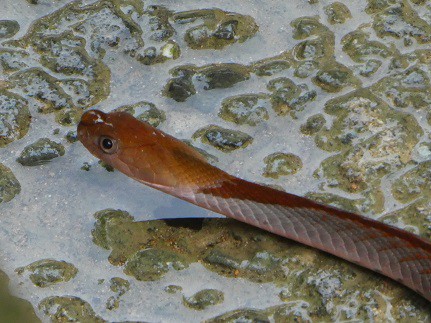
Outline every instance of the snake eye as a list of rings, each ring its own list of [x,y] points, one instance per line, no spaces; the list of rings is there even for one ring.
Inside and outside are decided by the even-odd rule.
[[[99,140],[99,145],[102,150],[106,153],[108,154],[112,154],[116,152],[118,147],[117,142],[118,141],[114,139],[106,136],[101,136]]]

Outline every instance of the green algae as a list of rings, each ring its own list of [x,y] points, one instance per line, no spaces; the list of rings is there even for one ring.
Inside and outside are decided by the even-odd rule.
[[[200,10],[194,10],[176,13],[172,18],[176,23],[183,24],[187,24],[201,19],[203,23],[187,30],[185,34],[184,38],[189,47],[193,49],[222,49],[228,45],[238,42],[243,42],[255,35],[258,30],[258,26],[252,17],[231,12],[224,11],[220,9],[204,9]]]
[[[246,80],[250,77],[248,68],[240,64],[228,63],[224,64],[215,64],[206,66],[199,69],[196,76],[198,80],[205,83],[204,88],[205,90],[209,90],[221,88],[227,88],[231,87],[235,84]]]
[[[214,125],[210,125],[200,129],[195,132],[192,137],[195,139],[200,138],[203,143],[208,144],[224,152],[230,152],[240,148],[244,148],[251,144],[253,140],[251,136],[243,132],[224,128]]]
[[[354,213],[361,213],[360,207],[365,203],[364,199],[359,199],[355,200],[342,197],[335,194],[327,193],[308,192],[305,196],[310,199],[322,204],[329,205],[333,206],[340,209]]]
[[[415,167],[404,174],[392,184],[392,194],[394,198],[403,203],[411,202],[421,197],[431,197],[431,161],[426,161],[419,164]]]
[[[25,272],[31,272],[29,276],[34,285],[42,288],[51,286],[62,282],[66,282],[70,280],[75,277],[78,271],[76,267],[72,264],[64,261],[59,261],[52,259],[44,259],[32,263],[24,267],[17,268],[16,272],[21,275]]]
[[[109,297],[106,304],[106,308],[109,310],[113,310],[119,308],[121,296],[125,294],[130,289],[130,285],[129,281],[119,277],[114,277],[110,279],[110,285],[109,287],[111,291],[115,293],[115,296],[113,296]]]
[[[351,12],[345,4],[338,2],[334,2],[324,8],[325,12],[328,17],[328,22],[331,24],[341,24],[345,23],[348,19],[352,18]]]
[[[395,73],[389,77],[384,77],[370,87],[371,91],[395,107],[406,108],[412,107],[416,109],[427,109],[427,108],[431,102],[431,90],[430,79],[428,74],[421,65],[417,64],[404,70]]]
[[[211,306],[223,303],[224,299],[224,295],[221,291],[214,289],[205,289],[200,291],[189,297],[183,297],[183,304],[190,308],[197,310],[203,310],[210,306]]]
[[[64,155],[65,149],[63,145],[50,140],[47,138],[42,138],[31,144],[25,147],[17,159],[18,162],[24,166],[37,166],[48,162],[55,158],[59,157]]]
[[[316,143],[319,148],[329,151],[337,151],[349,148],[354,144],[360,143],[381,132],[387,132],[390,128],[398,132],[400,136],[404,136],[409,139],[405,143],[412,147],[416,144],[418,136],[422,135],[422,131],[414,117],[408,114],[394,110],[390,106],[367,89],[360,89],[334,99],[327,101],[325,105],[325,112],[335,118],[331,128],[322,128],[316,137]],[[400,151],[400,155],[403,162],[407,162],[410,158],[411,151]]]
[[[347,87],[353,86],[354,87],[359,87],[361,84],[360,80],[355,77],[350,69],[343,65],[339,63],[333,62],[334,63],[329,63],[321,68],[318,72],[315,77],[312,78],[313,83],[320,87],[324,90],[331,93],[338,92],[342,90]]]
[[[277,152],[270,155],[264,158],[264,161],[266,165],[263,175],[266,177],[274,178],[278,178],[282,176],[286,176],[294,174],[298,172],[303,166],[302,160],[297,156],[293,154]]]
[[[182,287],[177,285],[169,285],[164,288],[164,291],[170,294],[175,294],[182,291]]]
[[[391,225],[397,226],[402,225],[404,229],[405,229],[421,236],[427,239],[431,239],[431,202],[429,198],[429,193],[425,193],[422,197],[418,198],[410,204],[399,209],[384,215],[380,220]]]
[[[52,296],[44,299],[40,302],[38,306],[41,311],[46,315],[50,317],[53,322],[88,322],[101,323],[106,321],[96,315],[89,303],[85,301],[80,298],[72,296]]]
[[[322,128],[325,125],[326,121],[323,115],[322,114],[318,114],[308,118],[304,124],[303,125],[302,124],[300,129],[303,134],[308,135],[312,135],[318,133]]]
[[[397,38],[410,37],[415,38],[416,41],[421,44],[429,43],[431,40],[431,26],[419,16],[407,0],[399,0],[387,2],[385,1],[371,0],[365,12],[374,15],[373,27],[377,35],[382,38],[385,37],[393,37]],[[393,21],[397,21],[396,25]]]
[[[9,201],[13,199],[16,195],[20,193],[21,189],[21,185],[12,172],[9,168],[0,163],[0,203]]]
[[[309,37],[329,32],[329,28],[320,23],[318,17],[302,17],[297,19],[296,19],[289,24],[293,27],[293,37],[296,39],[305,39]]]
[[[381,42],[374,40],[369,40],[370,34],[362,30],[356,30],[349,33],[342,38],[341,43],[343,46],[343,51],[347,53],[355,62],[363,62],[370,58],[376,57],[383,58],[387,58],[393,55],[393,49],[387,46]]]
[[[20,96],[5,90],[0,89],[0,147],[3,147],[14,141],[24,137],[28,131],[30,125],[31,117],[27,104],[27,101]]]
[[[228,98],[223,100],[221,110],[220,108],[219,116],[223,119],[240,125],[245,124],[252,126],[254,126],[269,118],[267,106],[269,105],[268,96],[264,94],[245,94]]]
[[[411,291],[381,276],[336,258],[233,220],[221,219],[185,219],[157,220],[145,222],[135,222],[131,216],[122,211],[105,210],[99,212],[93,236],[104,237],[98,242],[111,250],[110,261],[116,265],[126,264],[126,273],[140,279],[158,279],[168,270],[174,270],[175,262],[181,259],[178,269],[182,269],[185,264],[198,262],[210,270],[233,279],[240,278],[259,283],[272,283],[285,291],[285,304],[260,310],[250,311],[245,308],[226,313],[214,319],[219,322],[230,322],[233,318],[274,316],[283,321],[283,319],[305,318],[331,321],[338,317],[361,320],[374,319],[384,319],[388,310],[396,318],[407,314],[423,322],[429,314],[427,303]],[[356,304],[373,304],[373,306],[358,306],[345,308],[346,301]],[[200,302],[193,300],[191,306],[201,307]],[[390,305],[382,295],[392,298]],[[207,294],[196,298],[207,300]],[[104,220],[105,226],[100,225]],[[176,286],[173,291],[178,292]]]
[[[129,275],[134,276],[137,280],[146,281],[152,281],[160,279],[163,276],[171,269],[180,270],[185,268],[189,265],[179,256],[176,253],[164,250],[159,250],[155,249],[149,249],[138,251],[127,261],[124,272]]]
[[[20,27],[19,23],[17,21],[13,20],[0,20],[0,39],[5,38],[9,38],[13,36],[19,31]]]
[[[272,92],[271,97],[271,106],[278,116],[290,115],[294,118],[296,117],[296,113],[302,111],[307,104],[315,99],[317,94],[314,90],[308,92],[308,87],[304,85],[297,86],[291,79],[283,77],[275,78],[268,82],[267,89]]]
[[[157,108],[153,103],[145,101],[141,101],[131,105],[125,105],[117,108],[112,111],[122,111],[131,114],[140,120],[148,123],[154,127],[158,127],[160,124],[166,120],[166,115],[164,111]]]

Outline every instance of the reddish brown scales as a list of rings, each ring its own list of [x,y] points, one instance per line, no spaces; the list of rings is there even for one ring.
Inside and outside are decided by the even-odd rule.
[[[84,114],[78,128],[78,137],[91,153],[131,177],[153,187],[200,206],[322,250],[390,277],[416,291],[431,302],[431,242],[411,233],[362,216],[317,203],[308,199],[236,178],[207,163],[201,155],[184,143],[140,121],[125,113],[105,113],[92,109]],[[115,141],[115,151],[105,152],[101,147],[101,137]]]

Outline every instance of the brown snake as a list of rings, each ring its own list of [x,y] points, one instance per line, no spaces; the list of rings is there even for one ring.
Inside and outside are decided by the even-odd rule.
[[[147,185],[199,206],[321,250],[389,277],[417,292],[431,302],[431,242],[408,232],[365,217],[311,201],[311,200],[237,178],[211,165],[196,151],[181,141],[123,112],[104,113],[97,110],[91,110],[84,113],[78,127],[78,138],[91,153],[130,177]]]

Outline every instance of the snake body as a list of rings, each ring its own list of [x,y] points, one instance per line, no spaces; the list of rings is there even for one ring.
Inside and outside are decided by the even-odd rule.
[[[78,127],[78,137],[87,149],[94,155],[130,177],[159,190],[207,209],[249,224],[326,252],[391,278],[406,286],[431,301],[431,242],[408,232],[362,216],[318,203],[311,200],[241,179],[233,176],[211,165],[196,151],[181,141],[123,112],[104,113],[97,110],[91,110],[84,113]]]

